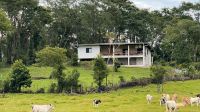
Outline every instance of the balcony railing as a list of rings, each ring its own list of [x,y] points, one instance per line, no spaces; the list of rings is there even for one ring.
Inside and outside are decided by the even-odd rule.
[[[128,56],[128,53],[127,52],[123,53],[125,52],[115,52],[114,55],[117,56]],[[135,52],[130,52],[129,56],[130,54],[130,56],[135,55],[143,55],[143,51],[139,51]],[[113,54],[112,53],[108,54],[110,53],[101,53],[102,56],[112,56]]]

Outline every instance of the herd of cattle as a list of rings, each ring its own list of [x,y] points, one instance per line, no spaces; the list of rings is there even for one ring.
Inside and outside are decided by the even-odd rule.
[[[196,97],[190,97],[190,98],[188,97],[184,97],[182,98],[182,102],[180,103],[176,102],[178,101],[178,98],[177,94],[173,94],[171,98],[170,99],[170,95],[168,94],[162,94],[161,98],[160,99],[160,105],[165,105],[166,107],[166,111],[169,112],[174,112],[181,107],[185,107],[187,105],[191,105],[191,106],[196,103],[197,107],[200,103],[200,94],[196,95]],[[152,102],[153,96],[152,96],[149,94],[147,94],[146,97],[147,103],[150,104]]]
[[[182,100],[182,102],[180,103],[176,102],[178,101],[178,97],[177,94],[173,94],[171,98],[169,94],[162,94],[162,95],[160,99],[160,105],[165,105],[166,107],[166,111],[169,112],[174,112],[181,107],[183,107],[187,105],[191,105],[191,106],[196,103],[197,105],[197,107],[200,103],[200,94],[196,95],[196,97],[190,97],[192,98],[187,97],[183,97]],[[32,112],[52,112],[53,108],[54,109],[53,105],[49,104],[50,105],[32,105]],[[149,94],[147,94],[146,97],[147,103],[150,104],[152,102],[153,98],[153,96]],[[94,99],[96,100],[93,100],[93,105],[94,107],[98,107],[98,106],[101,102],[102,101],[98,99]]]

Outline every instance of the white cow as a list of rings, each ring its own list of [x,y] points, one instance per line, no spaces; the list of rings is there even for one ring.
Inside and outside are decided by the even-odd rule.
[[[149,94],[146,95],[146,99],[148,103],[149,104],[150,104],[153,98],[154,97]]]
[[[53,112],[51,111],[55,108],[50,104],[48,105],[32,105],[32,112]]]
[[[190,99],[190,103],[192,107],[192,104],[196,103],[197,105],[197,107],[200,103],[200,98],[198,97],[194,97],[196,98],[191,97]]]
[[[168,100],[170,101],[166,101],[166,111],[169,112],[175,112],[177,108],[177,105],[175,101],[173,100]]]
[[[162,105],[166,103],[166,101],[170,100],[170,98],[169,94],[162,94],[162,96],[160,100],[160,105]]]

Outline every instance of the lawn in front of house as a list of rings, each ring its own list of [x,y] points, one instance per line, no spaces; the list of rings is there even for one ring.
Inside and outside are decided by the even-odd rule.
[[[0,106],[1,112],[30,112],[31,110],[31,105],[34,104],[53,104],[55,108],[55,112],[165,112],[165,107],[159,105],[159,100],[161,96],[161,92],[160,94],[156,92],[156,85],[152,84],[144,87],[136,87],[125,89],[121,89],[117,91],[112,91],[108,93],[96,94],[80,95],[70,96],[66,94],[6,94],[6,98],[0,98]],[[200,80],[196,80],[192,81],[188,81],[182,82],[183,81],[173,82],[168,82],[164,84],[164,93],[167,93],[171,95],[175,93],[178,94],[178,102],[181,102],[182,98],[186,96],[191,97],[189,96],[194,96],[198,93],[200,93]],[[200,110],[195,104],[193,107],[189,106],[180,108],[177,112],[199,112]],[[103,102],[102,103],[98,108],[93,107],[92,104],[92,100],[96,98],[99,99]],[[146,98],[145,98],[147,94],[151,94],[153,96],[153,100],[152,104],[147,104]]]

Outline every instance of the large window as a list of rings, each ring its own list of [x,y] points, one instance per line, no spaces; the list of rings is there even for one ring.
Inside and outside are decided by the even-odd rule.
[[[92,53],[92,48],[86,48],[86,53]]]

